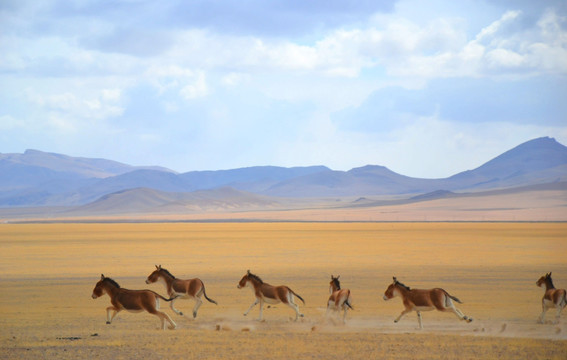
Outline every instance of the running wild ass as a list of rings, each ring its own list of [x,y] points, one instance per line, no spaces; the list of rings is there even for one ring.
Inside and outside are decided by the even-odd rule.
[[[555,308],[557,309],[554,323],[557,324],[560,319],[560,314],[563,309],[567,306],[567,291],[564,289],[556,289],[552,283],[551,272],[539,278],[539,280],[535,284],[541,288],[544,283],[546,288],[544,295],[542,299],[542,312],[539,318],[538,323],[544,323],[544,318],[546,311],[550,308]]]
[[[193,309],[193,318],[197,318],[197,312],[203,302],[200,297],[204,296],[206,300],[212,303],[217,304],[215,300],[210,299],[206,294],[203,282],[197,278],[184,280],[178,279],[174,276],[166,269],[156,265],[156,269],[147,277],[146,282],[148,284],[154,283],[158,281],[162,281],[166,288],[167,293],[172,299],[170,306],[173,311],[179,315],[183,315],[183,313],[174,307],[174,303],[178,298],[187,299],[193,299],[196,303]]]
[[[330,311],[334,311],[338,312],[342,310],[344,311],[343,313],[342,322],[345,323],[348,308],[353,309],[351,305],[352,301],[351,296],[351,291],[348,289],[341,289],[340,282],[339,280],[340,276],[334,277],[332,274],[329,288],[330,296],[327,305],[326,318]]]
[[[404,315],[412,311],[416,311],[418,318],[419,328],[423,329],[422,322],[421,311],[428,311],[437,310],[445,312],[448,311],[453,312],[459,319],[470,323],[473,319],[466,316],[458,309],[453,305],[453,300],[459,303],[463,303],[458,299],[451,295],[446,291],[440,288],[428,289],[429,290],[417,289],[411,289],[397,280],[396,277],[393,277],[393,282],[386,290],[383,297],[385,301],[397,296],[401,297],[405,308],[394,322],[398,322]]]
[[[101,296],[105,293],[109,295],[112,306],[106,308],[107,318],[106,324],[110,324],[118,312],[125,310],[132,312],[140,312],[145,311],[158,317],[161,322],[161,328],[165,330],[165,321],[167,320],[170,329],[175,329],[176,325],[167,313],[159,311],[159,300],[170,301],[174,299],[168,299],[150,290],[132,290],[121,288],[116,281],[101,274],[101,278],[96,284],[91,297],[95,299]]]
[[[305,302],[302,297],[297,294],[287,286],[273,286],[262,281],[260,277],[251,273],[249,269],[239,282],[237,286],[240,289],[250,285],[256,299],[254,302],[244,314],[245,317],[256,304],[260,303],[259,321],[262,321],[263,308],[264,302],[271,304],[284,303],[293,309],[296,314],[295,320],[297,320],[299,316],[303,317],[304,315],[299,312],[298,305],[294,303],[294,297],[299,298],[305,305]]]

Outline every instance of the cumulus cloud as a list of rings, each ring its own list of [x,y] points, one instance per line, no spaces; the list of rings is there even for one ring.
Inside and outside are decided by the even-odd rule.
[[[481,30],[474,39],[470,40],[460,49],[449,51],[442,51],[437,54],[431,55],[416,53],[409,56],[398,64],[392,64],[389,68],[392,74],[402,76],[423,76],[429,78],[466,76],[477,77],[492,75],[503,73],[507,75],[514,74],[521,76],[545,74],[549,72],[567,74],[567,32],[564,28],[565,18],[556,15],[552,10],[545,12],[535,27],[513,31],[506,31],[505,27],[519,20],[522,15],[521,11],[507,11],[498,19]]]
[[[119,104],[119,93],[117,89],[111,90],[105,89],[93,97],[81,97],[74,93],[68,92],[53,94],[44,94],[38,93],[32,90],[27,90],[27,96],[30,102],[48,111],[51,115],[52,119],[58,119],[53,122],[60,126],[65,121],[72,123],[85,119],[97,120],[120,116],[124,110]],[[69,128],[72,126],[61,126]]]
[[[482,123],[488,127],[526,128],[532,126],[560,133],[566,108],[560,94],[567,92],[567,22],[564,1],[550,0],[545,2],[500,0],[447,2],[406,0],[393,1],[299,1],[227,0],[158,2],[145,0],[111,2],[46,0],[41,2],[26,0],[0,3],[0,99],[1,142],[14,149],[33,138],[40,144],[56,144],[64,137],[70,147],[88,143],[98,152],[97,142],[113,136],[120,139],[114,149],[124,156],[145,155],[134,162],[145,163],[150,153],[160,154],[164,165],[180,169],[232,167],[265,163],[292,165],[314,163],[347,168],[349,163],[381,163],[390,149],[402,149],[426,142],[417,138],[417,133],[443,144],[435,133],[464,142],[444,143],[447,150],[476,146],[474,124]],[[395,157],[410,164],[412,156],[399,150]],[[235,155],[233,148],[247,148]],[[171,155],[193,153],[191,157]]]

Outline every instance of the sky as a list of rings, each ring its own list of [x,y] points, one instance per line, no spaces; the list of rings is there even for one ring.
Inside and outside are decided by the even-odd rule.
[[[110,159],[133,165],[161,165],[179,172],[271,165],[284,167],[322,165],[338,171],[371,164],[384,166],[403,175],[425,178],[441,178],[475,168],[506,151],[535,137],[550,136],[567,146],[567,2],[560,0],[480,0],[438,1],[403,0],[317,1],[293,0],[202,0],[198,1],[112,0],[0,0],[0,153],[20,153],[30,149],[82,157]]]

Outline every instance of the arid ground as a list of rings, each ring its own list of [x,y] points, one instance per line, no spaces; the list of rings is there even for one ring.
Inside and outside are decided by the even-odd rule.
[[[556,287],[567,288],[567,223],[287,223],[274,223],[0,224],[0,358],[44,358],[69,359],[92,358],[139,359],[174,358],[199,359],[344,359],[427,359],[438,358],[567,359],[567,310],[558,324],[552,324],[553,312],[548,312],[545,324],[537,324],[543,291],[534,284],[543,273],[552,271]],[[190,316],[177,316],[163,301],[161,308],[177,322],[177,330],[158,330],[159,320],[150,314],[120,312],[111,325],[105,324],[105,308],[110,305],[108,296],[91,299],[92,289],[102,273],[113,278],[123,287],[133,289],[149,288],[165,295],[163,284],[146,285],[145,280],[158,263],[180,278],[199,277],[204,281],[208,296],[218,302],[218,306],[205,301],[195,321],[190,317],[193,301],[178,299],[176,306]],[[464,302],[457,307],[475,320],[468,325],[449,313],[423,312],[424,330],[418,330],[416,313],[409,314],[396,325],[393,321],[403,308],[400,298],[383,301],[382,295],[394,276],[414,288],[441,287]],[[241,314],[255,301],[249,289],[236,289],[237,282],[249,269],[273,285],[287,284],[307,301],[299,305],[305,317],[296,322],[291,321],[293,310],[280,304],[264,310],[264,322],[257,322],[257,306],[246,318]],[[330,274],[341,275],[342,285],[352,290],[354,310],[348,313],[346,324],[324,318]]]

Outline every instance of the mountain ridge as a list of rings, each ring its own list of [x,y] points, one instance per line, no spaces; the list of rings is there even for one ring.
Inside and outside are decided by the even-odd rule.
[[[551,137],[542,137],[525,142],[488,161],[475,169],[464,171],[443,179],[421,179],[398,174],[383,166],[377,165],[368,165],[345,171],[333,170],[325,166],[291,167],[263,166],[211,171],[194,171],[178,173],[166,168],[153,166],[139,167],[104,159],[75,158],[65,155],[28,150],[23,154],[0,154],[0,207],[37,206],[83,206],[97,201],[107,195],[131,189],[144,188],[173,193],[188,193],[227,187],[250,194],[245,197],[262,196],[296,199],[309,198],[353,197],[398,195],[417,196],[441,191],[450,192],[476,192],[557,182],[567,181],[567,148]]]

